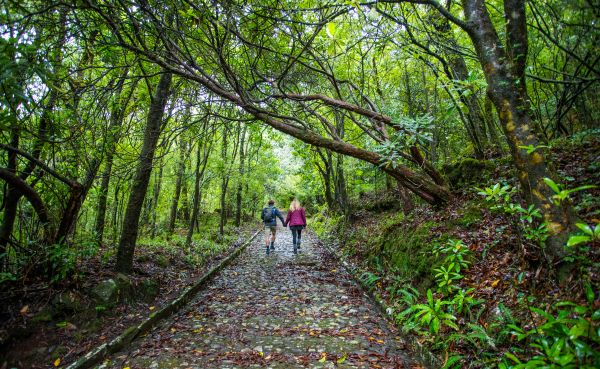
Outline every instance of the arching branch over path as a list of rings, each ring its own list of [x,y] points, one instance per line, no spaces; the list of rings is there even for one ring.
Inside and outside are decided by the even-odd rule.
[[[204,25],[197,28],[184,26],[189,20],[177,13],[173,14],[179,26],[172,29],[165,24],[158,21],[164,16],[150,7],[144,7],[142,14],[134,14],[130,12],[116,13],[105,4],[89,1],[89,6],[99,15],[110,28],[110,41],[161,67],[164,71],[199,84],[211,93],[222,97],[273,128],[311,145],[324,148],[380,166],[384,156],[341,140],[327,138],[308,126],[293,121],[296,117],[282,117],[265,100],[274,100],[270,94],[257,96],[257,84],[270,82],[258,73],[235,73],[237,66],[225,56],[223,48],[241,41],[233,33],[224,33],[220,22],[208,14]],[[425,168],[424,173],[419,173],[398,162],[383,169],[407,188],[432,205],[442,206],[450,200],[451,195],[443,180],[432,165],[424,160],[420,154],[416,156],[410,153],[419,168]],[[334,107],[349,111],[383,123],[395,129],[391,118],[371,110],[319,94],[310,96]],[[216,57],[216,61],[209,58],[205,60],[197,56],[203,54],[194,40],[208,34],[207,44]],[[150,41],[162,43],[165,50],[159,53],[154,51],[150,45]],[[168,28],[170,34],[177,35],[177,41],[166,38],[164,30]],[[207,14],[208,9],[201,8],[193,4],[189,4],[192,8]],[[332,20],[326,16],[320,22],[321,26]],[[263,52],[264,50],[250,48],[249,52]],[[286,100],[294,101],[285,94],[275,96],[287,96]],[[150,16],[154,20],[150,23],[146,16]],[[340,12],[334,13],[330,17],[336,17]],[[106,38],[98,42],[110,42]],[[293,95],[298,101],[301,95]],[[301,52],[307,49],[305,44]],[[231,27],[239,26],[232,23]],[[141,37],[143,33],[147,38]]]

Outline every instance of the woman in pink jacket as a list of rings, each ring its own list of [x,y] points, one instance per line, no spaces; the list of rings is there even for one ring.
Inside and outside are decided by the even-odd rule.
[[[306,221],[304,209],[302,208],[298,199],[294,199],[290,205],[289,209],[284,226],[285,227],[289,224],[292,233],[293,239],[293,250],[294,254],[297,254],[297,249],[301,248],[300,247],[301,241],[301,234],[302,230],[306,227]]]

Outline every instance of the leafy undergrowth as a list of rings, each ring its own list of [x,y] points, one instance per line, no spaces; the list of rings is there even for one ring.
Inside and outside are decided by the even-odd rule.
[[[313,225],[320,237],[334,245],[350,264],[358,268],[362,279],[377,297],[383,299],[394,311],[398,323],[406,333],[417,335],[446,368],[525,368],[550,367],[554,368],[597,367],[600,363],[599,346],[600,306],[599,294],[600,270],[599,241],[588,231],[600,230],[600,188],[590,188],[574,192],[569,196],[582,221],[580,228],[589,227],[586,232],[581,231],[578,245],[566,248],[567,257],[548,260],[543,246],[545,231],[535,223],[535,209],[526,209],[517,180],[506,176],[512,168],[500,165],[487,184],[489,192],[495,192],[515,190],[508,196],[507,209],[521,207],[512,217],[492,196],[482,196],[475,186],[455,192],[451,203],[443,211],[435,212],[426,206],[419,206],[407,219],[399,212],[376,213],[363,209],[356,211],[350,224],[344,224],[343,218],[322,213],[314,218]],[[593,138],[573,144],[562,142],[553,143],[559,149],[554,161],[567,189],[598,183],[600,160],[600,142]],[[412,259],[392,254],[416,247]],[[416,262],[419,253],[429,255],[425,269]],[[395,246],[402,243],[409,245],[403,249]],[[435,279],[428,286],[426,276]],[[427,236],[418,239],[419,231]],[[415,236],[419,244],[410,243]]]
[[[0,363],[7,361],[10,367],[40,368],[55,364],[61,365],[73,362],[100,344],[107,342],[160,309],[179,296],[186,287],[193,284],[230,253],[242,244],[257,226],[249,223],[239,228],[229,227],[224,237],[215,234],[194,236],[191,247],[185,247],[186,229],[177,230],[168,242],[164,239],[141,239],[135,255],[134,274],[128,277],[134,290],[127,301],[119,301],[112,307],[101,306],[91,298],[91,291],[101,282],[109,279],[118,280],[118,274],[114,271],[116,247],[104,246],[88,256],[74,261],[74,268],[62,278],[48,286],[43,284],[43,278],[32,277],[21,280],[2,283],[0,294],[2,300],[0,329],[3,356]]]

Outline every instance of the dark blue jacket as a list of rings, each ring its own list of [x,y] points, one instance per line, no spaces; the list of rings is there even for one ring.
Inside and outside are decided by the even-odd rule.
[[[282,215],[278,209],[271,205],[270,205],[266,208],[271,212],[273,212],[273,209],[275,209],[275,216],[279,218],[280,219],[282,224],[284,223],[284,219],[283,219]],[[265,223],[264,226],[277,226],[276,219],[277,218],[273,218],[273,221],[269,223]],[[263,221],[264,223],[263,211],[261,211],[261,218]]]

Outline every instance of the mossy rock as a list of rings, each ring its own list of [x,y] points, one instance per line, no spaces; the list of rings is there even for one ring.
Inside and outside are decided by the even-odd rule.
[[[468,158],[460,162],[448,165],[447,165],[445,169],[447,180],[453,188],[461,188],[468,185],[482,183],[487,174],[494,171],[497,167],[492,161],[481,161],[474,159]]]
[[[569,278],[571,274],[571,270],[573,267],[573,263],[568,262],[560,265],[555,269],[556,280],[560,283],[564,282],[565,281]]]
[[[135,260],[137,261],[135,262],[147,262],[149,258],[148,257],[146,254],[140,254],[142,255],[138,255]]]
[[[81,333],[77,332],[75,332],[73,336],[74,341],[77,342],[81,341],[81,340],[86,336]]]
[[[54,313],[52,307],[48,306],[46,306],[39,312],[34,316],[32,320],[37,323],[46,323],[51,321],[53,317]]]
[[[97,287],[93,289],[91,293],[91,297],[97,305],[105,307],[110,308],[114,307],[118,299],[119,293],[119,285],[113,279],[109,279],[99,283]]]
[[[51,304],[53,307],[53,315],[56,316],[63,314],[66,314],[74,310],[74,305],[70,295],[68,292],[63,292],[53,297]]]
[[[433,256],[432,252],[434,243],[429,241],[430,235],[430,229],[439,225],[437,223],[429,221],[412,227],[402,226],[393,227],[385,231],[382,235],[382,243],[380,255],[394,268],[395,267],[403,277],[412,277],[416,282],[416,288],[421,293],[426,293],[427,289],[435,287],[435,273],[433,269],[438,268],[441,264],[441,260],[437,257]]]
[[[43,359],[47,352],[48,348],[46,347],[41,347],[39,348],[35,348],[28,352],[24,357],[25,365],[30,365],[31,363],[40,359]]]
[[[140,283],[137,287],[136,296],[137,294],[138,299],[144,300],[148,303],[154,301],[157,296],[159,292],[160,282],[158,278],[152,278],[144,281]]]
[[[156,262],[155,260],[156,265],[157,265],[163,268],[167,268],[170,266],[170,262],[169,259],[164,256],[160,255],[156,257]]]
[[[63,357],[64,355],[67,351],[67,347],[65,346],[57,346],[53,352],[52,351],[51,358],[54,360]]]
[[[480,208],[481,205],[477,202],[468,202],[460,213],[459,211],[459,217],[454,219],[447,224],[447,229],[454,229],[460,226],[460,227],[467,228],[474,223],[475,223],[483,218],[483,215]]]

